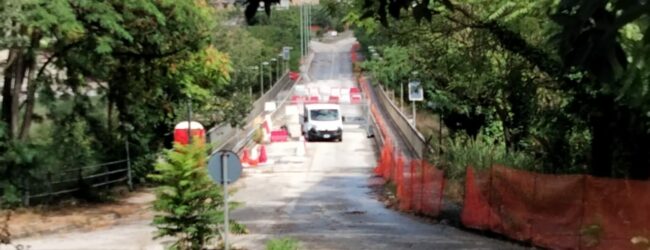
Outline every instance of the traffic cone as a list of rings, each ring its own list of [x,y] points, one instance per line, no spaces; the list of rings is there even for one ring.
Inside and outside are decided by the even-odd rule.
[[[266,150],[264,145],[262,144],[260,147],[259,152],[260,150],[258,161],[259,164],[263,164],[267,163],[267,159],[268,161]]]
[[[297,156],[304,156],[305,154],[306,148],[305,141],[303,136],[300,136],[299,139],[299,145],[297,146],[296,153]]]
[[[263,138],[262,139],[264,143],[268,143],[271,142],[270,139],[271,135],[270,134],[270,130],[268,121],[264,121],[262,125]]]
[[[258,165],[259,160],[258,147],[256,144],[251,150],[249,161],[249,165],[253,167]]]
[[[248,165],[248,161],[250,160],[248,154],[248,148],[244,148],[244,150],[242,150],[242,154],[239,158],[239,163],[240,161],[242,165]]]

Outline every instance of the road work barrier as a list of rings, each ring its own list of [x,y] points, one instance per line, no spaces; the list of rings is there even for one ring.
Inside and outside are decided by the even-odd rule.
[[[643,237],[647,239],[650,235],[650,182],[601,178],[584,175],[551,175],[528,172],[500,166],[495,166],[487,170],[479,171],[469,167],[466,175],[465,200],[461,218],[464,225],[471,228],[493,231],[517,240],[531,242],[536,245],[553,249],[640,249],[632,243],[634,237]]]
[[[364,77],[360,77],[359,82],[361,94],[358,89],[350,90],[360,98],[363,94],[370,102],[370,111],[372,115],[372,121],[375,126],[375,137],[381,138],[377,143],[382,143],[380,153],[378,164],[374,170],[376,174],[391,182],[395,185],[395,192],[398,202],[397,206],[400,211],[408,212],[412,212],[434,217],[439,215],[442,205],[442,201],[444,185],[444,175],[442,171],[429,164],[426,160],[423,160],[415,154],[405,154],[406,148],[398,149],[394,146],[394,133],[387,128],[385,117],[379,112],[376,101],[370,94],[371,87]],[[356,60],[356,48],[359,46],[354,46],[351,52],[352,56],[352,60]]]
[[[650,249],[650,182],[592,177],[587,175],[552,175],[535,173],[499,166],[480,171],[468,167],[465,182],[465,195],[461,218],[463,225],[470,228],[495,232],[516,240],[551,249]],[[398,207],[401,211],[412,211],[434,216],[440,212],[444,182],[443,173],[421,159],[410,159],[402,154],[409,149],[423,153],[411,158],[419,158],[428,152],[419,149],[426,146],[416,139],[418,132],[409,128],[397,109],[389,109],[392,104],[379,88],[375,88],[377,98],[371,99],[371,110],[375,127],[375,137],[382,138],[379,161],[374,173],[395,184]],[[371,86],[363,76],[359,80],[363,95],[370,99]],[[404,149],[395,147],[397,139],[415,142]],[[352,48],[352,59],[357,58],[356,49]],[[392,132],[388,122],[396,123]],[[380,112],[379,108],[384,108],[385,113]]]
[[[231,126],[227,123],[221,124],[214,127],[207,131],[207,140],[213,147],[213,152],[223,149],[232,150],[238,152],[243,148],[252,135],[255,129],[258,128],[259,124],[255,124],[255,119],[263,115],[265,103],[273,101],[281,104],[289,96],[282,96],[281,93],[289,91],[294,86],[294,80],[291,79],[289,72],[285,72],[279,80],[263,95],[252,104],[252,109],[245,119],[245,124],[243,127],[237,128]]]

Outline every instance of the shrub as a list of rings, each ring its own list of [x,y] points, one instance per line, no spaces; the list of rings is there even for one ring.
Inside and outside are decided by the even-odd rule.
[[[451,179],[464,179],[466,168],[469,166],[479,169],[486,169],[495,164],[500,164],[508,167],[531,170],[535,170],[535,163],[534,159],[523,152],[515,151],[508,152],[504,144],[500,142],[496,142],[491,138],[479,132],[479,135],[474,139],[464,135],[458,136],[447,141],[447,150],[443,157],[443,165],[447,176]]]
[[[252,138],[255,143],[260,144],[263,142],[264,138],[264,134],[262,126],[260,125],[255,131]]]
[[[299,245],[298,241],[294,239],[286,237],[287,238],[273,239],[267,242],[266,247],[267,250],[297,250]]]
[[[223,220],[223,205],[222,188],[214,184],[207,174],[206,159],[206,148],[204,143],[194,140],[193,144],[187,146],[176,144],[173,150],[166,150],[163,158],[153,166],[156,172],[149,177],[160,185],[156,189],[156,200],[154,204],[154,210],[159,213],[154,217],[153,224],[158,228],[156,237],[171,236],[177,239],[171,248],[178,249],[202,249],[211,239],[219,237],[218,226]]]

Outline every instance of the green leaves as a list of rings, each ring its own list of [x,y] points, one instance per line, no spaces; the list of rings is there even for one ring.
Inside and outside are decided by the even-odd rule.
[[[157,237],[171,236],[176,238],[175,244],[181,249],[201,249],[207,245],[210,239],[220,236],[217,229],[223,219],[223,199],[222,194],[223,190],[212,182],[208,175],[206,166],[207,150],[204,144],[198,140],[194,140],[194,144],[186,145],[176,144],[173,150],[166,151],[164,156],[154,167],[156,172],[149,177],[159,185],[156,189],[156,199],[153,209],[159,213],[154,217],[153,224],[158,228]]]

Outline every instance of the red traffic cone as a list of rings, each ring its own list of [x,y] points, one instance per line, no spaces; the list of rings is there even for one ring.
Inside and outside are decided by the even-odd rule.
[[[258,160],[259,164],[263,164],[267,162],[268,159],[267,156],[266,150],[264,144],[260,145],[260,152]]]
[[[258,147],[257,145],[252,148],[251,149],[250,157],[249,158],[249,162],[248,162],[251,167],[253,167],[257,166],[259,158],[258,155]]]
[[[249,164],[250,158],[249,154],[249,150],[246,148],[244,148],[243,151],[242,155],[240,160],[242,164],[247,165],[245,164]]]

